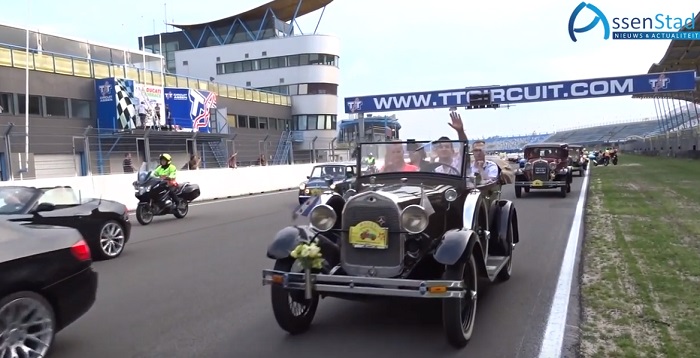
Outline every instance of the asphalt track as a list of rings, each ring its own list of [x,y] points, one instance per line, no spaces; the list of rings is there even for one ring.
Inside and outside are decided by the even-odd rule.
[[[158,218],[149,226],[143,227],[134,221],[133,237],[122,256],[116,260],[94,264],[100,276],[97,302],[90,312],[58,335],[53,358],[118,358],[139,357],[150,358],[319,357],[496,357],[537,357],[583,178],[575,178],[570,195],[565,199],[559,198],[555,191],[541,191],[515,200],[512,186],[504,187],[504,198],[514,200],[519,213],[521,241],[515,252],[513,276],[510,281],[480,289],[476,328],[470,344],[461,351],[448,346],[442,332],[439,301],[427,300],[393,300],[382,303],[365,303],[328,299],[321,301],[312,330],[300,336],[289,336],[277,326],[270,308],[269,288],[261,286],[261,269],[272,267],[273,262],[265,257],[266,247],[275,233],[289,222],[296,201],[296,192],[275,193],[192,206],[187,219]]]

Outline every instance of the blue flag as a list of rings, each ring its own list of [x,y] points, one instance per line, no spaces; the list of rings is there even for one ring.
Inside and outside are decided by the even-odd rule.
[[[292,220],[296,220],[300,216],[304,216],[304,217],[308,216],[313,208],[319,204],[320,200],[320,196],[312,196],[303,203],[297,207],[294,211],[292,216]]]

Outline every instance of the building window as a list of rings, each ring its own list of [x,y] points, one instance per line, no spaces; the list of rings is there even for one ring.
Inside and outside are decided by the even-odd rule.
[[[335,95],[339,94],[337,93],[338,85],[337,84],[321,83],[309,83],[308,85],[307,94],[311,95],[316,94],[326,94]]]
[[[298,87],[298,95],[304,95],[308,94],[308,84],[299,84]]]
[[[217,71],[223,71],[222,74],[253,71],[289,67],[313,65],[325,65],[338,67],[338,56],[326,54],[297,54],[293,55],[274,57],[255,60],[249,60],[225,63],[217,65]]]
[[[28,114],[33,115],[42,116],[42,103],[40,96],[29,95],[29,107]],[[18,114],[25,114],[25,94],[18,94]]]
[[[237,127],[242,128],[247,128],[248,126],[248,117],[246,116],[238,115],[237,118]]]
[[[283,119],[278,119],[278,130],[285,131],[289,130],[288,121],[287,121]]]
[[[71,117],[76,118],[83,118],[87,119],[91,118],[91,105],[90,101],[74,99],[71,99]]]
[[[274,118],[269,118],[268,121],[268,125],[270,130],[276,131],[278,129],[277,122],[278,120]]]
[[[8,93],[0,93],[0,115],[7,114],[13,114],[13,95]]]
[[[258,118],[256,117],[254,117],[250,116],[252,117],[248,117],[248,127],[251,128],[258,128]]]
[[[261,117],[258,121],[258,128],[261,129],[267,129],[268,127],[267,118]]]
[[[50,97],[45,97],[46,109],[46,116],[55,116],[68,117],[68,101],[66,98]]]
[[[292,130],[335,130],[337,126],[337,115],[298,115],[293,117],[293,126]]]

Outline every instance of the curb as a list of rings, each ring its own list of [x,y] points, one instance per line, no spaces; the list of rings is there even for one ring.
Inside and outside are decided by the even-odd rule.
[[[214,198],[204,199],[193,202],[193,204],[206,203],[214,202],[220,200],[239,198],[271,193],[289,191],[297,189],[299,187],[290,187],[288,188],[284,188],[265,191],[256,192],[252,192],[234,195],[217,197]],[[136,210],[135,208],[133,209],[128,209],[128,214],[133,214]]]

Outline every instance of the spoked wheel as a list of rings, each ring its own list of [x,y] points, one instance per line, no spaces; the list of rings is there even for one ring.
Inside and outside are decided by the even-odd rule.
[[[19,292],[0,299],[0,357],[14,358],[19,357],[24,358],[45,357],[52,347],[56,326],[55,314],[49,302],[41,296],[32,292]]]
[[[299,334],[307,331],[310,327],[316,312],[319,300],[319,295],[315,292],[310,300],[305,299],[304,291],[300,290],[288,290],[279,285],[275,284],[271,286],[271,299],[273,312],[278,325],[283,329],[291,334]],[[292,259],[285,259],[283,260],[277,260],[274,267],[275,270],[286,272],[300,272],[301,268],[297,269]]]
[[[105,223],[104,223],[100,231],[99,249],[96,254],[102,259],[112,259],[120,256],[124,248],[126,239],[124,231],[121,225],[115,221],[111,220]]]
[[[465,285],[466,295],[462,298],[449,298],[443,299],[442,317],[443,321],[443,325],[448,342],[456,348],[461,348],[467,345],[472,335],[476,315],[477,301],[477,291],[478,277],[475,257],[471,252],[469,258],[466,263],[450,266],[449,265],[444,274],[444,280],[457,281],[463,280]]]
[[[154,216],[154,214],[150,205],[144,204],[140,204],[137,206],[136,213],[136,218],[138,222],[142,225],[146,225],[150,224],[153,220]]]
[[[508,258],[508,262],[506,266],[498,273],[497,278],[500,281],[506,281],[511,278],[513,262],[514,241],[513,232],[513,225],[512,220],[508,225],[506,237],[506,245],[507,245],[505,254]]]
[[[183,218],[188,214],[189,208],[189,203],[185,200],[181,200],[178,204],[174,212],[173,213],[175,217],[179,219]]]

